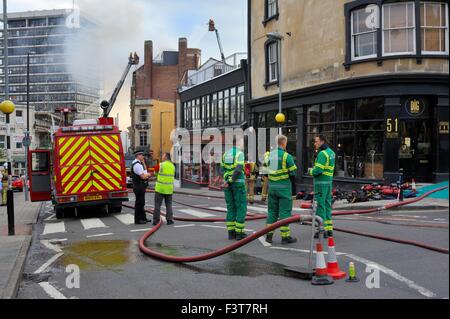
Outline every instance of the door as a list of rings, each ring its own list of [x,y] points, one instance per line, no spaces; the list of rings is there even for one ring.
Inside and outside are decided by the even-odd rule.
[[[34,151],[30,150],[28,153],[28,165],[30,188],[30,197],[32,202],[48,201],[51,200],[51,173],[50,154],[50,150],[38,150]]]
[[[431,141],[432,137],[432,133],[431,122],[428,120],[415,120],[413,121],[401,121],[401,127],[400,131],[401,135],[401,144],[399,152],[400,168],[403,168],[404,172],[404,181],[410,181],[414,179],[418,182],[432,182],[432,145]]]

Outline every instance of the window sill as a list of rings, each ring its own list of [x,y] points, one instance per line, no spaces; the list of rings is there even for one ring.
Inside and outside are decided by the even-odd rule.
[[[377,66],[382,66],[384,61],[388,60],[403,59],[416,59],[416,63],[420,65],[421,64],[423,59],[449,59],[449,55],[448,54],[444,55],[430,55],[428,54],[424,55],[392,55],[372,58],[362,59],[346,62],[343,64],[347,72],[351,67],[353,65],[364,63],[377,62]]]
[[[279,18],[279,13],[276,14],[262,21],[263,26],[266,27],[266,26],[269,22],[273,20],[277,20],[278,22]]]
[[[278,81],[274,81],[272,82],[268,82],[264,84],[264,88],[267,90],[269,87],[277,85],[276,86],[280,85],[279,84],[279,82]]]

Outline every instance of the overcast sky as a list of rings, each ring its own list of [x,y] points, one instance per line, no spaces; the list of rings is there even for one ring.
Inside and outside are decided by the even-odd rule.
[[[247,0],[228,0],[224,1],[210,0],[74,0],[75,6],[79,8],[102,23],[101,35],[104,40],[101,47],[97,49],[97,54],[102,56],[103,69],[108,71],[102,73],[104,99],[108,98],[120,77],[127,62],[127,56],[130,51],[137,51],[143,64],[143,48],[145,40],[153,40],[155,56],[163,50],[178,50],[178,37],[187,37],[189,47],[202,49],[202,62],[211,57],[220,58],[220,54],[214,33],[209,33],[207,24],[210,18],[214,19],[219,30],[226,57],[237,52],[246,52],[246,40],[247,36],[246,25],[246,8]],[[8,12],[72,8],[73,0],[8,0]],[[130,125],[129,101],[131,78],[130,74],[114,109],[113,114],[120,113],[120,125],[123,130]]]

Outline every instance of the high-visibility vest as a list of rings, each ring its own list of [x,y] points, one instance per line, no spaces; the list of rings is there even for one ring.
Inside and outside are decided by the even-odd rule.
[[[155,190],[158,193],[165,195],[172,195],[174,192],[175,171],[175,167],[173,163],[169,161],[164,161],[166,162],[161,163],[159,173],[158,173],[156,185]]]
[[[327,149],[320,151],[315,162],[315,166],[311,173],[317,181],[328,182],[332,181],[334,176],[335,164],[335,154],[329,147]]]
[[[278,149],[271,152],[269,157],[265,160],[269,170],[269,182],[281,182],[285,181],[290,180],[290,173],[291,173],[297,170],[297,166],[295,164],[289,167],[287,163],[288,158],[290,154],[281,149]],[[281,168],[278,161],[279,155],[282,158],[281,163]]]
[[[236,148],[233,148],[227,152],[223,156],[221,166],[223,173],[223,177],[224,181],[228,183],[232,183],[232,177],[237,167],[240,166],[244,167],[245,165],[243,152]],[[244,172],[241,172],[240,176],[234,183],[245,183],[245,179]]]

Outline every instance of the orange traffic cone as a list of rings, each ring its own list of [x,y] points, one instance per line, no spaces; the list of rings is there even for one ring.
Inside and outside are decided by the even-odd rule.
[[[317,251],[316,264],[315,275],[312,279],[311,285],[329,285],[334,284],[334,281],[328,274],[325,258],[322,245],[323,244],[319,243],[317,245]]]
[[[328,240],[328,258],[327,271],[328,273],[333,279],[338,280],[342,279],[346,277],[346,273],[340,270],[339,265],[337,259],[335,248],[335,245],[333,237],[329,237]]]

